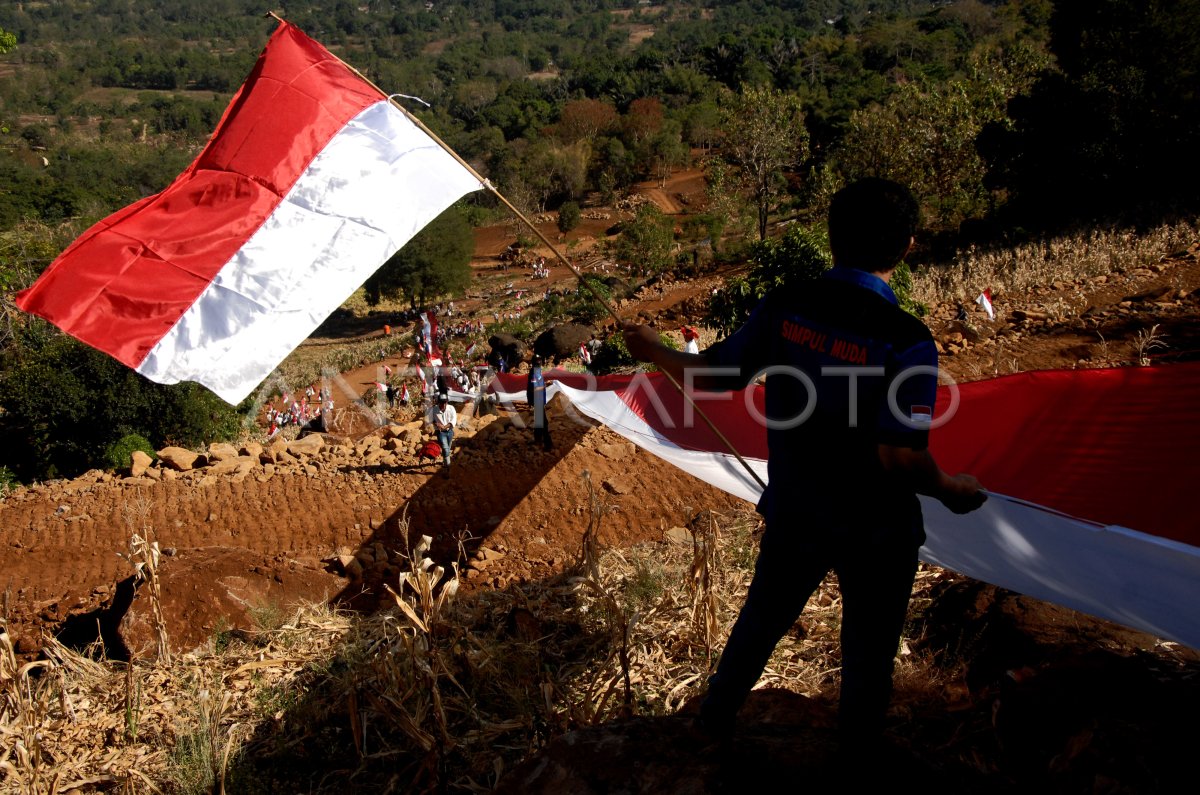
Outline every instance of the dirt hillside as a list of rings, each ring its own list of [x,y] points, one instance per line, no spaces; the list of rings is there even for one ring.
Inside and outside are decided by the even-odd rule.
[[[491,557],[469,581],[501,586],[511,578],[540,576],[575,555],[584,520],[585,470],[616,508],[606,523],[606,543],[621,545],[654,538],[703,509],[731,510],[738,501],[639,451],[610,432],[560,415],[554,419],[557,448],[549,455],[528,444],[528,433],[490,416],[467,419],[452,479],[412,456],[412,441],[388,451],[387,428],[361,439],[370,423],[343,423],[358,433],[348,440],[333,436],[312,456],[263,457],[221,473],[215,466],[181,473],[157,465],[139,478],[92,472],[80,478],[23,488],[0,502],[0,561],[10,629],[23,649],[36,649],[40,631],[93,634],[97,614],[120,607],[119,586],[132,571],[122,556],[132,533],[149,535],[175,554],[164,567],[172,592],[181,594],[173,641],[182,648],[203,642],[222,621],[246,622],[249,609],[329,597],[366,605],[378,594],[324,562],[342,552],[404,543],[396,537],[398,520],[406,515],[413,538],[428,533],[445,559],[482,548]],[[943,352],[943,366],[958,380],[970,380],[1016,370],[1125,364],[1135,361],[1151,327],[1160,343],[1145,353],[1157,359],[1193,358],[1200,347],[1200,263],[1195,246],[1171,259],[1097,280],[1050,284],[1023,294],[997,295],[994,321],[973,305],[964,322],[957,306],[933,306],[928,321]],[[515,239],[510,223],[476,231],[475,284],[457,304],[459,315],[485,318],[497,294],[573,286],[573,275],[542,245],[529,253],[546,255],[552,276],[536,281],[523,269],[503,267],[498,255]],[[621,312],[673,329],[681,319],[697,319],[705,297],[725,276],[717,272],[687,283],[663,280],[622,303]],[[595,246],[615,222],[632,215],[627,208],[590,208],[579,228],[562,237],[549,215],[535,219],[546,236],[572,251],[573,259],[585,267],[601,260]],[[704,185],[697,172],[682,172],[668,184],[646,183],[642,193],[670,213],[701,203]],[[398,366],[405,360],[399,354],[342,374],[355,389],[368,390],[385,365]],[[369,320],[350,339],[368,339],[383,332]],[[1046,306],[1075,306],[1070,317],[1051,317]],[[346,395],[336,395],[342,416],[356,414]],[[304,343],[317,348],[346,340],[345,336]],[[224,615],[231,604],[242,606],[232,619]]]
[[[435,559],[464,562],[464,588],[496,588],[549,576],[575,559],[588,515],[589,483],[611,507],[600,542],[616,547],[657,540],[704,509],[733,514],[749,506],[650,456],[609,431],[554,410],[552,453],[531,445],[531,433],[509,417],[490,415],[464,419],[450,477],[414,454],[424,432],[409,414],[384,427],[356,426],[352,431],[264,447],[250,442],[234,453],[212,451],[204,465],[176,470],[159,463],[137,476],[94,471],[76,479],[24,487],[0,500],[0,563],[7,625],[22,655],[35,655],[46,632],[82,646],[101,634],[111,655],[145,655],[153,648],[149,619],[131,584],[131,564],[122,557],[134,532],[151,537],[166,551],[160,566],[171,646],[183,651],[207,644],[222,630],[247,629],[301,600],[330,600],[368,610],[385,594],[381,585],[396,572],[397,555],[423,535],[432,536]],[[1200,251],[1196,245],[1158,263],[1094,280],[1060,283],[996,298],[997,316],[989,320],[978,307],[933,306],[928,319],[951,375],[962,381],[1021,370],[1061,367],[1127,366],[1143,358],[1162,361],[1196,357],[1200,349]],[[974,604],[982,628],[1006,611],[1014,638],[1031,638],[1070,657],[1098,641],[1132,655],[1156,648],[1156,640],[1026,599],[1017,608],[994,593],[973,595],[926,630],[957,629]],[[497,296],[574,285],[568,270],[550,260],[551,279],[534,281],[527,272],[503,268],[498,256],[514,238],[510,225],[478,230],[474,285],[456,305],[460,315],[486,318]],[[728,274],[715,272],[687,283],[664,280],[621,302],[620,311],[674,329],[681,320],[697,320],[703,299]],[[584,267],[602,267],[598,242],[623,213],[617,208],[598,208],[561,242]],[[647,184],[643,193],[669,213],[681,213],[701,200],[703,186],[692,172],[665,186]],[[383,367],[404,362],[398,354],[342,374],[355,388],[368,389]],[[313,348],[379,336],[379,322],[367,319],[352,335],[308,340]],[[990,677],[1002,677],[1012,658],[1002,648],[980,655]],[[560,236],[551,217],[537,223],[553,241]],[[347,397],[339,396],[338,410],[356,411]]]

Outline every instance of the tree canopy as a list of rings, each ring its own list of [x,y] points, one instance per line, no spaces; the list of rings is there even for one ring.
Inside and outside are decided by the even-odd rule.
[[[770,212],[786,192],[785,168],[796,168],[809,157],[809,137],[804,122],[802,103],[797,95],[769,88],[748,87],[729,99],[722,112],[723,146],[726,156],[739,172],[742,184],[757,208],[759,240],[766,239]]]
[[[430,223],[377,270],[365,283],[366,298],[369,305],[376,305],[382,297],[404,297],[415,309],[424,306],[429,302],[444,295],[450,295],[465,289],[470,280],[470,259],[475,247],[472,230],[461,207],[452,205]]]

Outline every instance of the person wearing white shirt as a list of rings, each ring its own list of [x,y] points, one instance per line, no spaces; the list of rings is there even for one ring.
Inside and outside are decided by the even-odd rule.
[[[434,426],[437,440],[441,448],[444,467],[450,467],[451,449],[457,417],[456,409],[448,401],[448,395],[444,392],[438,394],[437,404],[430,409],[430,423]]]

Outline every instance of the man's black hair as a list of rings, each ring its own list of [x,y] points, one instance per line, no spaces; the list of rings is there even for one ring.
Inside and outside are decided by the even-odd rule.
[[[889,270],[901,261],[917,228],[920,211],[916,200],[909,188],[890,180],[872,177],[857,181],[837,192],[831,200],[828,225],[831,248],[835,265],[876,272]]]

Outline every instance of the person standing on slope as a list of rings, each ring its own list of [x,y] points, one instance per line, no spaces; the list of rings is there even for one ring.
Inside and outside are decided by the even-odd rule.
[[[546,410],[546,386],[542,370],[542,358],[535,355],[532,360],[530,372],[528,376],[526,395],[532,414],[531,424],[533,428],[533,443],[541,442],[544,450],[548,452],[552,450],[552,441],[550,436],[549,421]]]
[[[735,717],[778,642],[797,620],[811,594],[830,570],[836,571],[843,602],[839,735],[844,754],[869,758],[880,749],[896,654],[924,533],[918,493],[935,497],[957,514],[977,509],[987,498],[978,481],[968,474],[948,475],[940,469],[926,446],[937,385],[937,352],[930,332],[920,320],[901,309],[888,281],[913,244],[918,216],[918,205],[907,187],[874,177],[852,184],[835,194],[829,212],[829,238],[835,266],[820,279],[775,290],[763,299],[739,331],[697,356],[663,346],[652,328],[629,324],[622,329],[631,355],[656,364],[684,383],[683,371],[691,369],[697,389],[740,389],[764,372],[769,482],[757,506],[766,523],[752,583],[701,706],[701,724],[709,734],[723,738],[733,733]]]
[[[448,475],[451,461],[451,445],[453,440],[457,417],[456,409],[448,401],[448,396],[446,392],[439,392],[436,405],[430,408],[430,422],[434,427],[437,440],[441,448],[444,469]]]

